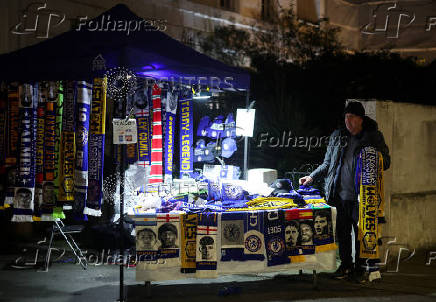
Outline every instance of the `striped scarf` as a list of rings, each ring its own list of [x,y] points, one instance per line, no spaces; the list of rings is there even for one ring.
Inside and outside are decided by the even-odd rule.
[[[82,220],[87,220],[87,216],[82,213],[86,205],[86,201],[88,184],[88,142],[89,124],[91,108],[92,90],[92,85],[80,80],[77,85],[77,97],[76,110],[77,114],[75,138],[76,142],[76,153],[74,177],[74,197],[75,199],[73,209],[76,218]]]
[[[75,116],[76,96],[75,92],[76,86],[76,82],[72,81],[67,81],[64,88],[65,94],[63,106],[62,132],[61,137],[60,168],[59,182],[58,203],[63,206],[63,210],[71,210],[74,199],[74,170],[75,148]],[[38,125],[38,132],[39,130],[39,123]],[[42,132],[43,130],[43,124],[42,126]]]
[[[95,78],[92,93],[92,103],[90,121],[90,129],[88,161],[89,166],[88,175],[87,201],[84,209],[84,213],[93,216],[101,216],[102,190],[103,178],[104,156],[105,131],[106,111],[106,88],[105,90],[107,79],[105,78]]]
[[[161,100],[160,96],[161,92],[161,87],[160,89],[156,83],[153,87],[152,94],[153,111],[152,136],[151,164],[151,170],[149,178],[149,183],[162,183],[163,181],[162,152],[163,154],[162,145],[162,127],[161,104]]]
[[[356,174],[359,181],[359,223],[358,227],[360,244],[360,258],[375,259],[379,259],[379,252],[378,239],[380,238],[381,228],[378,222],[380,218],[384,216],[383,176],[383,160],[381,154],[376,151],[374,147],[365,147],[360,154]]]
[[[12,221],[21,222],[31,222],[33,221],[32,217],[34,205],[35,171],[34,163],[35,165],[34,150],[35,152],[34,127],[33,125],[34,121],[34,110],[33,105],[37,98],[34,94],[33,86],[29,84],[24,84],[19,86],[19,95],[20,101],[19,108],[21,120],[20,134],[19,155],[18,171],[14,197],[14,208]]]

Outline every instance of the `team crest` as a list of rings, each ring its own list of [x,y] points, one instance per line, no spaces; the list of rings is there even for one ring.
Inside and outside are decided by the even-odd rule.
[[[285,248],[285,244],[283,239],[278,237],[275,237],[268,242],[268,248],[274,256],[280,256],[282,255]]]
[[[251,235],[247,237],[245,241],[245,248],[249,251],[253,253],[254,253],[260,250],[261,246],[261,240],[258,236],[254,235]]]

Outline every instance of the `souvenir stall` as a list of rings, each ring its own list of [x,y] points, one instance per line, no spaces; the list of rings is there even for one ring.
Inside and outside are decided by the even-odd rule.
[[[249,91],[249,75],[240,69],[232,68],[190,49],[159,31],[155,24],[133,32],[92,30],[88,24],[49,40],[0,57],[0,79],[5,81],[0,100],[0,123],[5,130],[1,138],[3,176],[10,174],[9,180],[5,177],[6,196],[1,207],[13,206],[13,221],[48,221],[65,217],[66,211],[70,211],[78,219],[101,215],[102,200],[111,199],[119,208],[119,213],[128,214],[135,224],[137,280],[152,281],[195,277],[212,278],[221,274],[254,273],[294,269],[333,270],[336,266],[336,248],[334,237],[336,210],[327,205],[316,189],[309,187],[293,188],[289,180],[277,178],[277,173],[271,169],[255,169],[247,172],[247,139],[244,135],[245,115],[230,106],[218,112],[195,111],[206,104],[200,100],[225,97],[226,91]],[[113,20],[142,20],[120,4],[93,20],[103,22],[105,14]],[[120,167],[118,175],[103,175],[106,148],[112,148],[113,166]],[[113,100],[113,120],[106,122],[106,106]],[[108,123],[113,124],[113,134],[104,132]],[[115,189],[104,192],[106,179]],[[244,101],[240,109],[247,110],[248,104]],[[112,136],[109,146],[105,139],[106,135]]]

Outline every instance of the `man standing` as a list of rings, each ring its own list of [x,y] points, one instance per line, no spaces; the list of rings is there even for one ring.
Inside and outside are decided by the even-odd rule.
[[[331,135],[323,163],[314,171],[308,176],[303,177],[299,180],[300,184],[307,185],[315,179],[325,176],[325,188],[326,199],[329,204],[337,208],[337,219],[336,228],[341,264],[334,276],[339,279],[350,277],[352,272],[361,272],[360,266],[358,262],[358,253],[359,249],[357,237],[358,232],[357,227],[358,218],[359,218],[358,192],[356,192],[356,165],[359,154],[362,148],[370,146],[382,153],[383,159],[384,170],[388,169],[390,165],[390,161],[389,150],[385,143],[382,133],[378,130],[378,126],[376,122],[365,115],[365,111],[361,103],[357,102],[349,102],[344,111],[345,128],[335,130]],[[351,230],[354,230],[356,246],[355,264],[353,264],[352,251],[352,243]],[[346,144],[343,144],[345,138]]]

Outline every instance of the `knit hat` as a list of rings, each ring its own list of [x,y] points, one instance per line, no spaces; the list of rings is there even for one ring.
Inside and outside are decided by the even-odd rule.
[[[344,114],[350,113],[358,116],[363,117],[365,116],[365,110],[363,106],[360,102],[349,102],[345,108],[344,110]]]

